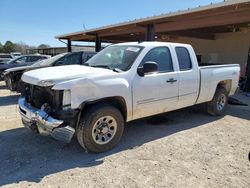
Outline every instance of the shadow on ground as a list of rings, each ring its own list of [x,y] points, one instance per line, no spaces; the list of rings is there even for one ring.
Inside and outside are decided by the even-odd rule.
[[[25,128],[19,128],[5,131],[0,133],[0,163],[0,186],[21,181],[40,182],[43,177],[52,174],[77,167],[82,168],[95,166],[103,163],[103,158],[110,155],[140,146],[146,143],[168,136],[172,134],[199,126],[218,119],[214,117],[208,116],[202,112],[199,112],[194,109],[186,109],[177,111],[129,123],[125,128],[124,134],[122,139],[118,146],[112,150],[101,154],[89,154],[84,152],[75,139],[71,144],[64,144],[47,137],[42,137],[32,133],[31,131]],[[196,114],[193,116],[190,114]],[[197,118],[201,116],[203,118]]]
[[[102,164],[104,158],[110,155],[128,150],[133,150],[133,148],[138,147],[146,143],[174,134],[186,130],[201,126],[207,123],[215,121],[222,117],[213,117],[206,114],[202,109],[204,107],[194,107],[176,111],[129,123],[125,128],[124,134],[122,139],[118,146],[112,150],[101,154],[89,154],[84,152],[75,139],[71,144],[64,144],[47,137],[42,137],[32,133],[32,132],[25,128],[19,128],[5,131],[0,133],[0,186],[22,181],[35,182],[40,182],[45,176],[71,169],[77,168],[83,168],[90,167]],[[239,116],[243,118],[248,119],[249,114],[244,112],[244,108],[229,107],[229,109],[226,115],[230,115]]]
[[[7,106],[17,104],[19,96],[20,95],[11,95],[9,96],[1,96],[0,99],[0,107],[3,106]]]

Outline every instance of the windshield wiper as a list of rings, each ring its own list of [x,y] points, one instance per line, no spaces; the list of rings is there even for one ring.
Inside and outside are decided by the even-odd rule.
[[[90,65],[91,67],[102,68],[110,69],[112,68],[107,65]]]
[[[115,72],[119,72],[118,73],[124,72],[122,70],[118,68],[113,68],[115,69],[111,69]]]

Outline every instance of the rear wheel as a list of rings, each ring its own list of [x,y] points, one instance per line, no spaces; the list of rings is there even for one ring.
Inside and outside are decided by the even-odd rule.
[[[122,136],[124,127],[124,119],[120,111],[114,107],[110,105],[103,104],[99,104],[91,107],[82,117],[77,128],[77,133],[76,131],[78,141],[81,146],[88,151],[96,153],[104,152],[113,148],[120,140]]]
[[[207,110],[209,114],[216,116],[223,114],[225,112],[228,102],[228,93],[225,88],[219,87],[216,90],[215,94],[212,100],[213,101],[208,102],[207,105]]]

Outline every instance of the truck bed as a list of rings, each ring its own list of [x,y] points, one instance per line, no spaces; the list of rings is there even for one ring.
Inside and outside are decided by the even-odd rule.
[[[238,84],[238,80],[240,69],[239,65],[237,64],[230,64],[216,65],[212,64],[214,65],[199,66],[200,76],[200,89],[199,96],[196,104],[211,101],[213,97],[218,83],[225,80],[230,82],[232,87],[233,88],[229,88],[229,95],[230,95],[234,94],[237,88]]]
[[[199,63],[199,67],[202,68],[206,67],[204,68],[208,67],[211,68],[216,67],[214,68],[226,67],[231,66],[229,67],[234,66],[240,66],[237,64],[219,64],[205,63]]]

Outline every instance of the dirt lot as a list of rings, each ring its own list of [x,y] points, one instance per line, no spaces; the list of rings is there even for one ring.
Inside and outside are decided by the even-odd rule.
[[[248,159],[248,155],[250,148],[250,107],[236,106],[229,106],[226,114],[222,117],[212,117],[203,112],[201,107],[189,108],[134,122],[126,126],[123,138],[119,146],[111,151],[101,154],[86,154],[75,140],[70,144],[64,144],[47,137],[43,137],[33,134],[30,130],[23,128],[18,114],[16,104],[18,96],[8,91],[1,81],[0,86],[0,186],[13,187],[25,187],[29,186],[42,187],[145,187],[250,187],[250,163]],[[241,94],[236,95],[244,102],[250,104],[250,98],[245,97]]]

